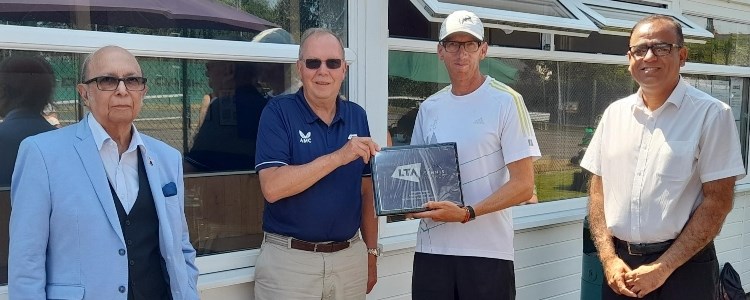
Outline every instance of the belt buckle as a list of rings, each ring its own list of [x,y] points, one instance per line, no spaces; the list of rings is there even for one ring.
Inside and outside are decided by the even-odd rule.
[[[644,254],[638,253],[633,253],[631,250],[631,243],[627,242],[626,242],[628,253],[629,255],[634,256],[641,256]]]

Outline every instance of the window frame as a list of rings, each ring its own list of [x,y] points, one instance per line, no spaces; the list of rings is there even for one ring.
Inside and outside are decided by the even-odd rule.
[[[713,34],[675,10],[668,8],[660,8],[651,6],[620,2],[609,0],[579,0],[578,8],[589,16],[601,26],[601,33],[616,35],[623,35],[628,36],[631,28],[635,25],[637,21],[611,18],[605,17],[588,5],[597,6],[619,10],[650,14],[658,14],[671,16],[683,24],[683,33],[687,39],[696,42],[704,42],[703,40],[714,38]]]
[[[550,0],[558,2],[561,6],[569,11],[575,18],[567,18],[548,16],[504,10],[487,8],[470,5],[457,4],[451,3],[443,3],[437,0],[410,0],[415,7],[421,12],[428,21],[439,23],[443,21],[445,17],[454,11],[459,10],[471,10],[483,21],[485,27],[507,30],[516,30],[533,32],[548,33],[585,37],[591,32],[599,31],[599,28],[581,11],[573,0]],[[527,25],[529,27],[525,27],[503,24],[505,23],[511,23]]]

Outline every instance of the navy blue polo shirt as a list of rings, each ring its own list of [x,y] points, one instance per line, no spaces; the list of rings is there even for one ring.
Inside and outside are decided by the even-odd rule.
[[[348,142],[350,136],[369,137],[370,133],[364,109],[355,103],[337,98],[336,113],[330,126],[326,124],[314,114],[304,97],[303,88],[295,94],[284,95],[273,98],[263,110],[260,120],[256,151],[256,170],[287,165],[302,165],[310,162],[319,157],[336,151]],[[365,164],[362,159],[358,159],[336,169],[303,192],[271,203],[266,201],[263,218],[263,231],[289,236],[311,242],[334,241],[344,241],[354,236],[360,226],[362,205],[361,190],[362,176],[371,174],[369,164]]]

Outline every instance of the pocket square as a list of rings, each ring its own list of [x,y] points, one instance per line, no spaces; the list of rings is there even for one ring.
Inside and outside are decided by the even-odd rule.
[[[173,182],[169,182],[169,183],[163,186],[162,189],[163,195],[166,197],[177,195],[177,188],[175,183]]]

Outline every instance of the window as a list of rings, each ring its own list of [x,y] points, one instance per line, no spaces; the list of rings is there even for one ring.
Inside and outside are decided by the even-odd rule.
[[[311,27],[327,27],[341,36],[346,46],[348,21],[347,12],[347,0],[315,1],[284,1],[266,0],[244,1],[229,0],[207,1],[147,1],[126,5],[116,2],[107,3],[103,1],[91,6],[82,6],[74,1],[69,5],[42,5],[27,1],[6,1],[0,9],[0,24],[39,27],[84,30],[164,36],[248,41],[261,38],[255,36],[266,29],[281,28],[290,33],[292,39],[274,36],[264,38],[270,43],[292,43],[299,40],[302,32]]]
[[[727,65],[750,67],[750,24],[746,24],[718,19],[688,15],[689,19],[710,31],[714,33],[714,38],[710,39],[704,44],[688,44],[688,61],[693,62]]]
[[[589,33],[599,29],[575,6],[575,2],[567,0],[504,1],[475,0],[411,0],[415,7],[431,22],[441,22],[443,18],[454,11],[463,9],[473,11],[484,23],[486,27],[514,30],[518,29],[535,32],[556,32],[562,34],[585,36]]]
[[[629,33],[631,29],[637,21],[649,15],[656,14],[671,16],[683,25],[683,32],[687,39],[693,39],[704,40],[713,37],[713,34],[684,16],[669,9],[623,2],[607,0],[582,0],[578,6],[584,12],[593,19],[602,30],[612,32]]]

